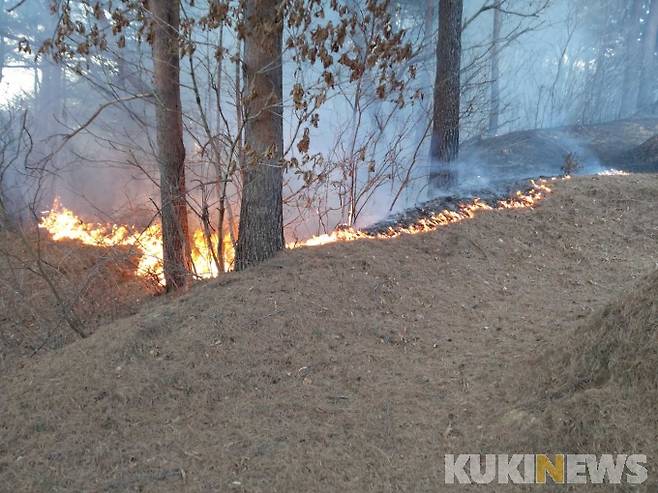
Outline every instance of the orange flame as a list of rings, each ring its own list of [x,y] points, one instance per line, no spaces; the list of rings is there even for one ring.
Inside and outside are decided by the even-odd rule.
[[[391,227],[381,233],[369,233],[349,228],[339,229],[329,234],[315,236],[305,241],[289,244],[288,248],[296,248],[306,246],[315,246],[338,242],[354,241],[360,239],[384,239],[397,237],[406,234],[414,234],[433,231],[443,226],[456,223],[474,217],[478,212],[487,210],[531,208],[553,190],[548,185],[548,180],[541,180],[537,181],[531,180],[532,189],[524,193],[520,191],[508,199],[499,201],[494,207],[476,198],[469,203],[461,204],[456,211],[447,209],[436,213],[428,217],[419,219],[416,223],[408,226]]]
[[[133,226],[111,224],[85,223],[72,211],[62,206],[56,199],[53,208],[42,217],[39,227],[48,231],[54,241],[69,240],[78,241],[86,245],[102,247],[127,246],[132,247],[139,258],[135,273],[141,277],[155,277],[162,283],[164,279],[162,260],[163,256],[162,233],[160,224],[154,224],[141,231]],[[218,269],[215,257],[202,230],[196,230],[192,236],[192,248],[191,255],[195,275],[201,278],[209,278],[218,276]],[[226,235],[224,239],[224,267],[226,271],[232,268],[234,256],[233,245],[230,236]],[[212,247],[216,253],[218,243],[216,234],[212,234],[210,240]]]
[[[157,278],[160,282],[164,281],[162,261],[162,234],[160,225],[154,224],[143,230],[124,225],[103,225],[95,223],[85,223],[72,211],[65,208],[56,200],[52,209],[43,216],[39,227],[47,230],[55,241],[67,239],[79,241],[83,244],[102,247],[125,246],[133,247],[139,257],[135,275],[144,277],[149,276]],[[476,198],[470,203],[461,204],[457,210],[444,210],[422,219],[409,226],[391,227],[382,233],[370,233],[350,228],[339,228],[328,234],[318,235],[301,242],[287,244],[288,249],[323,245],[338,242],[346,242],[362,239],[385,239],[397,237],[406,234],[414,234],[432,231],[444,226],[472,218],[479,212],[489,210],[530,208],[552,191],[547,180],[531,181],[532,187],[529,192],[518,192],[509,199],[499,201],[494,207]],[[217,276],[219,271],[215,258],[217,250],[218,240],[216,234],[211,235],[210,246],[202,230],[198,229],[192,234],[192,257],[194,272],[199,278],[212,278]],[[223,240],[223,264],[225,272],[233,269],[235,252],[231,237],[227,233]]]

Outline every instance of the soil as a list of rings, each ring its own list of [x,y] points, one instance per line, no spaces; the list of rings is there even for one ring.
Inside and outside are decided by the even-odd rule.
[[[568,391],[550,379],[536,377],[561,360],[567,385],[583,367],[576,356],[584,351],[573,341],[591,341],[606,306],[628,299],[619,297],[658,265],[658,175],[641,175],[577,178],[555,184],[555,191],[535,209],[482,212],[473,219],[428,233],[387,240],[367,240],[285,252],[263,266],[200,284],[181,297],[165,297],[135,315],[99,328],[91,337],[16,363],[0,379],[0,491],[241,491],[258,492],[347,491],[452,491],[443,480],[444,453],[515,453],[581,451],[600,454],[602,444],[645,444],[655,470],[656,446],[654,421],[635,419],[634,426],[607,427],[604,442],[597,441],[602,434],[569,435],[570,428],[550,427],[542,418],[549,407],[554,423],[596,398],[570,386]],[[609,394],[621,420],[637,417],[636,395]],[[514,487],[476,486],[462,491],[515,491]],[[632,491],[656,491],[656,472],[648,483]],[[605,423],[599,415],[588,413],[586,423]],[[602,491],[584,485],[575,491]],[[628,401],[629,414],[618,411]]]

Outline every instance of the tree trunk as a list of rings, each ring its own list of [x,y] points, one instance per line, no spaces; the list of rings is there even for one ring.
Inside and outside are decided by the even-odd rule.
[[[189,234],[186,201],[185,168],[185,150],[183,142],[183,128],[179,78],[180,74],[178,36],[180,15],[178,1],[153,0],[148,2],[155,21],[153,46],[154,72],[154,81],[156,100],[157,159],[159,164],[163,245],[164,274],[167,292],[186,287],[189,281],[191,268]]]
[[[500,78],[499,57],[500,41],[502,26],[502,14],[499,8],[493,8],[493,24],[491,54],[491,78],[490,107],[488,133],[491,136],[495,136],[499,128],[500,106]]]
[[[0,0],[0,82],[2,82],[4,71],[5,61],[7,53],[6,52],[5,36],[6,24],[5,20],[7,15],[4,9],[5,9],[4,0]]]
[[[4,205],[4,188],[2,182],[0,182],[0,231],[4,230],[9,229],[10,224],[9,223],[9,219],[7,215],[5,206]]]
[[[218,214],[217,233],[218,237],[217,250],[218,269],[220,273],[226,271],[226,267],[224,259],[225,255],[224,235],[225,221],[225,203],[226,201],[225,192],[229,176],[230,158],[226,163],[226,171],[222,166],[222,155],[223,144],[222,135],[224,131],[224,127],[222,117],[222,90],[224,47],[223,37],[224,29],[223,23],[219,28],[218,48],[220,55],[217,60],[215,93],[216,97],[216,146],[217,152],[214,161],[217,181],[218,205]]]
[[[63,70],[62,65],[48,58],[43,57],[40,62],[41,78],[38,97],[39,112],[40,116],[39,121],[45,136],[50,131],[50,135],[55,134],[63,115],[64,107],[63,101],[65,96],[63,89]]]
[[[638,99],[639,79],[640,68],[639,64],[640,60],[638,39],[641,32],[640,25],[640,20],[643,16],[643,0],[633,0],[633,4],[629,6],[627,22],[625,28],[625,68],[622,86],[622,98],[619,115],[620,119],[627,116],[635,112],[635,103]]]
[[[236,254],[236,268],[240,270],[269,258],[284,248],[282,191],[283,175],[282,159],[283,143],[282,99],[282,22],[277,0],[247,0],[245,14],[247,32],[244,50],[244,70],[247,99],[245,103],[246,116],[245,131],[245,162],[243,168],[243,185],[241,202],[239,232]]]
[[[648,23],[647,23],[643,38],[642,61],[639,92],[637,104],[638,111],[648,111],[654,102],[654,87],[653,78],[655,70],[655,58],[656,42],[658,34],[658,0],[652,0]]]
[[[440,0],[439,7],[439,34],[436,54],[437,62],[434,92],[433,127],[430,149],[430,156],[432,160],[432,168],[430,174],[430,182],[436,186],[445,188],[454,184],[455,180],[454,172],[448,165],[458,157],[459,147],[460,91],[461,45],[461,28],[463,8],[463,0]]]

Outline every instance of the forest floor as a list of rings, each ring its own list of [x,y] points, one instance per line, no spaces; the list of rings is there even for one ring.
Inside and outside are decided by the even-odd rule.
[[[490,138],[471,141],[460,151],[460,159],[465,163],[460,167],[467,175],[469,170],[474,170],[476,174],[482,174],[499,179],[516,179],[520,177],[555,176],[560,175],[567,155],[578,165],[577,171],[583,174],[594,174],[609,167],[632,172],[658,172],[658,164],[655,151],[658,131],[658,119],[654,117],[638,118],[640,117],[590,125],[518,131]],[[470,178],[466,176],[462,180]]]
[[[134,313],[153,300],[154,282],[134,276],[136,262],[134,253],[123,247],[105,249],[84,245],[76,241],[53,241],[42,232],[38,235],[16,229],[12,231],[0,231],[0,373],[44,352],[63,347],[78,338],[63,320],[61,305],[74,307],[77,318],[85,325],[84,332],[89,333],[99,326]]]
[[[200,284],[183,296],[161,298],[135,315],[100,328],[90,337],[38,355],[6,369],[0,379],[0,491],[448,491],[443,475],[444,453],[520,453],[573,451],[647,453],[654,467],[658,451],[656,418],[636,411],[656,394],[642,389],[620,396],[601,379],[595,389],[578,384],[551,394],[550,389],[569,380],[581,355],[596,352],[594,334],[613,313],[620,329],[640,312],[655,321],[656,306],[645,300],[628,314],[621,309],[648,292],[658,304],[658,293],[646,287],[627,291],[658,266],[658,176],[652,175],[577,178],[557,183],[554,192],[535,209],[483,212],[473,219],[430,233],[288,251],[260,267]],[[652,332],[626,351],[658,351]],[[473,486],[472,491],[516,491],[513,487]],[[646,486],[632,491],[656,491],[655,472]],[[605,415],[619,420],[607,427]],[[654,364],[658,357],[633,366]],[[584,486],[575,491],[602,491]]]

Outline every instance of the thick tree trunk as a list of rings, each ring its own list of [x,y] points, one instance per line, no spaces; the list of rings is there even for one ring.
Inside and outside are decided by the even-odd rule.
[[[495,136],[499,128],[500,108],[500,76],[499,59],[500,41],[502,26],[502,14],[499,8],[493,8],[493,24],[491,54],[491,77],[490,108],[488,130],[490,136]]]
[[[245,93],[250,95],[245,104],[246,117],[245,130],[245,161],[243,167],[243,185],[240,214],[239,232],[236,255],[236,268],[240,270],[269,258],[284,248],[282,192],[283,172],[282,162],[283,140],[282,101],[282,21],[278,8],[279,0],[247,0],[245,14],[247,31],[244,50]]]
[[[656,61],[656,44],[658,33],[658,0],[652,0],[651,4],[649,17],[643,37],[642,62],[639,92],[637,106],[638,111],[649,111],[654,101],[654,93],[655,85],[653,79],[655,71]]]
[[[155,93],[156,97],[156,115],[157,153],[160,175],[161,213],[162,221],[164,274],[166,285],[168,291],[186,287],[189,281],[191,267],[185,179],[185,150],[183,142],[183,129],[179,79],[180,73],[178,40],[177,35],[179,27],[180,14],[178,1],[160,0],[150,0],[149,5],[155,21],[153,47]]]
[[[463,0],[439,0],[439,34],[436,54],[437,58],[436,76],[434,92],[433,127],[430,152],[432,163],[430,178],[431,183],[440,187],[448,187],[454,184],[455,180],[454,172],[448,165],[458,157],[459,147],[460,99],[461,39],[461,28],[463,8]]]

